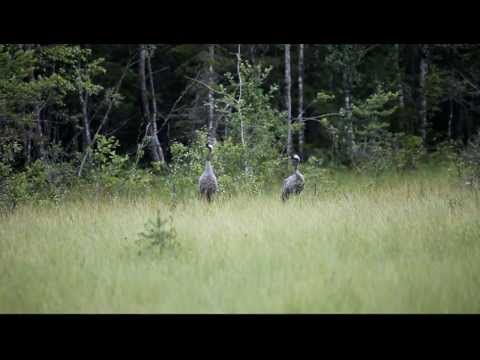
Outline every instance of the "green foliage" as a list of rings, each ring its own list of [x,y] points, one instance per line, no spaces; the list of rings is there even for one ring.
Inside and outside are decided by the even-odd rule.
[[[134,57],[138,48],[127,45],[0,44],[0,201],[11,205],[31,199],[37,203],[65,198],[77,186],[89,194],[112,196],[145,194],[153,189],[158,192],[192,196],[196,193],[198,177],[204,169],[206,133],[201,129],[195,133],[206,121],[207,88],[201,83],[210,83],[210,65],[212,65],[218,142],[215,146],[213,162],[223,196],[241,193],[258,194],[272,184],[277,184],[291,169],[285,155],[286,131],[283,96],[278,85],[284,82],[283,45],[241,45],[241,57],[253,61],[240,63],[241,93],[235,54],[238,49],[236,44],[216,44],[214,59],[210,57],[209,44],[173,45],[147,44],[150,53],[161,141],[169,164],[168,174],[156,164],[139,164],[144,151],[137,145],[143,134],[144,118],[138,99],[138,72]],[[450,119],[454,136],[467,140],[478,126],[474,117],[477,110],[480,50],[479,45],[428,45],[426,89],[427,121],[435,122],[440,136],[435,138],[427,135],[432,152],[427,155],[415,135],[419,129],[417,97],[419,93],[419,45],[342,44],[338,45],[305,45],[304,72],[304,116],[307,126],[305,160],[312,156],[312,161],[301,165],[308,178],[327,182],[325,166],[349,167],[376,176],[390,170],[403,171],[416,168],[423,158],[433,160],[436,165],[454,167],[463,177],[474,178],[475,166],[472,158],[473,146],[459,157],[457,145],[438,142],[445,137],[446,122]],[[115,134],[116,140],[101,137],[97,140],[80,179],[76,176],[85,146],[82,137],[84,108],[90,121],[91,133]],[[294,120],[292,127],[295,148],[301,124],[295,121],[298,91],[294,72],[292,98]],[[346,92],[352,101],[352,114],[347,114],[344,105]],[[402,111],[397,110],[398,94],[402,94]],[[292,65],[296,64],[298,52],[293,48]],[[121,88],[115,86],[122,79]]]
[[[305,186],[305,191],[309,191],[315,195],[322,195],[333,192],[337,187],[337,183],[333,177],[334,169],[332,168],[325,167],[325,163],[324,159],[314,156],[310,156],[307,162],[302,165],[302,172],[308,181]]]
[[[57,144],[52,144],[47,148],[49,157],[45,161],[37,160],[28,166],[22,171],[18,172],[14,171],[13,165],[17,153],[21,152],[22,147],[16,140],[9,143],[5,143],[1,145],[0,160],[0,208],[7,209],[15,208],[19,204],[24,204],[28,202],[39,204],[45,201],[52,200],[57,202],[61,200],[66,193],[68,188],[74,183],[75,176],[73,166],[69,161],[59,161],[59,154],[64,152]]]
[[[396,148],[396,152],[394,154],[394,158],[393,160],[395,165],[398,170],[413,170],[417,168],[420,161],[425,155],[425,150],[423,146],[421,137],[412,135],[399,134],[397,137],[399,144]]]
[[[164,219],[159,212],[154,220],[150,220],[146,223],[144,232],[140,233],[140,237],[137,241],[137,245],[139,246],[139,255],[147,254],[156,256],[161,255],[168,251],[171,252],[180,248],[180,244],[177,239],[177,235],[173,223],[173,218],[171,214],[168,219]]]
[[[128,155],[119,155],[117,151],[119,144],[118,140],[113,137],[107,137],[99,135],[91,156],[92,161],[87,164],[85,175],[81,178],[77,177],[78,160],[69,161],[63,160],[64,150],[57,144],[52,144],[48,149],[48,158],[44,160],[36,160],[22,171],[14,172],[10,164],[5,160],[0,159],[0,207],[5,209],[14,207],[18,204],[30,203],[39,204],[50,202],[58,202],[66,198],[68,194],[77,191],[84,191],[88,194],[94,189],[93,194],[97,197],[117,197],[121,195],[125,197],[138,196],[146,193],[153,187],[154,181],[153,169],[141,169],[131,162]]]
[[[72,163],[68,162],[52,163],[37,160],[26,167],[24,171],[18,172],[7,172],[7,176],[3,176],[3,197],[0,196],[0,207],[7,208],[11,208],[19,204],[33,203],[39,205],[51,201],[57,202],[61,201],[73,186],[77,184],[74,167]]]
[[[433,116],[441,110],[439,105],[444,98],[450,90],[451,85],[451,80],[446,72],[441,70],[436,65],[432,64],[429,68],[425,86],[426,86],[426,92],[427,102],[429,117]]]
[[[223,159],[225,172],[234,178],[234,181],[241,183],[243,179],[251,184],[263,183],[277,174],[273,171],[280,162],[279,154],[283,151],[286,141],[286,125],[283,114],[272,107],[272,101],[279,88],[274,84],[269,87],[268,91],[264,91],[264,84],[272,70],[271,66],[265,68],[260,65],[253,66],[247,62],[242,62],[240,69],[242,80],[242,95],[239,101],[239,83],[233,80],[232,76],[228,74],[226,76],[229,81],[229,86],[220,88],[220,95],[217,102],[231,109],[224,114],[229,131],[230,140],[224,142],[222,151],[217,152],[224,155]],[[241,121],[243,125],[243,144],[241,133]],[[228,162],[232,160],[232,166]],[[227,169],[228,165],[232,169]]]
[[[338,158],[342,162],[354,161],[352,165],[358,168],[369,167],[373,167],[380,171],[387,167],[388,154],[382,157],[382,151],[386,151],[391,146],[393,134],[390,134],[387,130],[390,117],[394,114],[397,109],[396,101],[398,97],[398,93],[384,90],[382,86],[378,86],[375,92],[362,101],[357,100],[353,103],[352,112],[352,123],[354,138],[354,145],[351,150],[349,146],[349,125],[346,110],[342,108],[340,110],[340,117],[336,116],[326,116],[319,121],[327,130],[331,136],[332,140],[332,157]]]
[[[326,64],[331,67],[333,71],[342,75],[344,83],[344,85],[348,84],[353,87],[361,82],[363,74],[359,72],[359,67],[362,63],[369,49],[369,45],[357,44],[338,44],[334,45],[326,45],[328,53],[325,59]]]
[[[118,174],[124,167],[128,160],[128,156],[120,156],[116,153],[116,149],[120,146],[118,140],[113,137],[106,137],[100,134],[97,138],[95,149],[93,153],[93,160],[96,167],[103,171],[111,172],[113,176],[114,175]]]
[[[244,161],[251,162],[253,157],[261,155],[264,159],[277,155],[285,143],[286,126],[284,120],[284,115],[272,107],[272,101],[278,90],[278,86],[272,84],[266,92],[264,88],[264,84],[272,69],[271,67],[254,66],[246,61],[241,63],[240,70],[242,81],[242,90],[241,99],[238,79],[234,79],[233,75],[229,73],[225,74],[228,83],[225,87],[220,83],[216,103],[216,109],[225,116],[225,121],[229,135],[235,143],[242,143],[241,122],[243,126],[243,138],[246,149],[245,156],[250,158]]]
[[[275,158],[263,158],[259,161],[255,161],[256,167],[250,167],[245,171],[246,148],[239,144],[234,142],[232,138],[228,138],[215,146],[212,155],[212,164],[219,183],[219,193],[231,196],[240,193],[257,194],[274,180],[278,178],[281,167],[281,159]],[[170,169],[169,181],[170,187],[174,185],[180,196],[192,196],[197,190],[198,178],[204,170],[207,153],[205,145],[207,141],[207,132],[203,130],[198,130],[194,142],[188,146],[178,143],[173,143],[171,147],[172,157],[172,163]]]
[[[381,126],[371,124],[366,128],[367,133],[364,137],[362,142],[357,145],[355,156],[355,169],[360,172],[364,173],[368,173],[376,177],[390,170],[401,172],[416,169],[421,159],[426,155],[422,144],[422,140],[419,136],[408,135],[401,133],[391,133]]]
[[[465,180],[465,184],[478,189],[480,186],[480,133],[476,133],[478,134],[470,141],[468,145],[465,149],[461,154],[459,165],[459,172],[460,176]]]
[[[314,101],[314,103],[318,104],[322,104],[330,102],[334,100],[335,100],[335,95],[327,92],[322,91],[318,91],[316,95]]]
[[[207,141],[207,137],[206,132],[202,132],[198,131],[194,141],[189,147],[177,142],[172,143],[170,148],[172,156],[172,163],[169,170],[168,183],[170,187],[174,186],[179,196],[182,197],[189,195],[193,195],[196,190],[196,185],[198,178],[202,172],[205,159],[203,155],[203,150]]]
[[[369,122],[387,118],[393,114],[397,109],[396,102],[398,98],[398,92],[385,91],[382,86],[378,85],[376,92],[371,95],[364,101],[353,105],[353,115],[358,118],[366,120]]]
[[[142,193],[151,188],[153,181],[152,170],[144,170],[140,169],[134,164],[130,160],[128,155],[120,155],[116,152],[119,146],[119,141],[114,137],[106,137],[99,134],[92,155],[92,161],[88,170],[87,182],[92,182],[95,186],[97,194],[112,196],[117,196],[121,194],[129,196]]]
[[[455,165],[461,162],[461,153],[463,149],[463,144],[461,144],[461,141],[449,139],[438,143],[434,152],[429,155],[429,160],[437,166],[444,166],[449,167],[452,171],[452,165],[456,166]]]
[[[43,133],[43,138],[31,135],[40,126],[38,123],[40,118],[52,120],[56,117],[62,120],[59,124],[70,118],[67,107],[71,95],[97,95],[104,87],[94,82],[94,78],[106,71],[102,66],[103,58],[92,58],[92,50],[75,45],[0,45],[0,117],[5,120],[0,133],[0,143],[6,141],[6,133],[12,139],[23,142],[26,136],[31,137],[34,144],[48,143],[48,135]]]
[[[253,66],[244,61],[241,65],[242,87],[242,96],[240,100],[238,84],[231,73],[225,75],[228,80],[228,86],[219,85],[218,90],[218,96],[216,100],[216,108],[225,118],[228,129],[228,137],[217,143],[214,148],[212,162],[219,184],[219,193],[233,195],[240,192],[251,193],[259,193],[264,186],[268,185],[281,174],[281,168],[282,160],[279,155],[285,143],[286,128],[281,113],[271,107],[271,100],[278,88],[273,84],[267,92],[263,90],[263,85],[270,72],[271,68],[263,68],[259,65]],[[198,130],[192,143],[188,146],[175,142],[171,145],[172,161],[169,179],[170,183],[174,183],[179,194],[193,193],[196,189],[198,178],[204,170],[206,155],[207,132],[203,130]],[[243,142],[241,132],[243,124]]]

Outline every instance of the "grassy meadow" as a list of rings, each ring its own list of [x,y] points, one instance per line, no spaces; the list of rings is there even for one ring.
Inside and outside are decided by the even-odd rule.
[[[0,219],[0,313],[475,313],[480,312],[480,200],[477,192],[459,186],[442,171],[425,170],[403,176],[387,176],[375,182],[364,176],[338,173],[336,180],[338,186],[331,191],[322,191],[307,183],[303,195],[284,204],[280,201],[279,188],[275,193],[256,196],[220,197],[210,206],[195,199],[178,202],[175,208],[155,194],[136,200],[121,199],[93,202],[86,199],[39,207],[25,206]],[[165,218],[172,217],[179,249],[159,254],[138,254],[138,239],[147,222],[158,214]]]

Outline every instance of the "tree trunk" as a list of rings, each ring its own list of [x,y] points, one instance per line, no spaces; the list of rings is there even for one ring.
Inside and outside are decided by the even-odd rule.
[[[352,108],[352,100],[351,96],[352,92],[352,85],[348,70],[344,72],[344,77],[345,107],[346,115],[347,145],[348,149],[347,149],[349,160],[353,165],[354,159],[354,153],[355,143],[353,127]]]
[[[241,44],[238,44],[237,57],[237,72],[239,84],[239,89],[238,108],[238,112],[240,120],[240,128],[241,142],[244,149],[246,145],[245,136],[245,130],[242,113],[242,98],[243,82],[241,74]],[[244,168],[245,174],[249,173],[250,169],[247,158],[245,158],[244,163]]]
[[[465,109],[464,128],[464,143],[467,144],[471,137],[472,131],[472,120],[470,112],[468,108]]]
[[[298,121],[300,125],[299,140],[299,151],[302,158],[303,158],[304,154],[305,130],[304,127],[305,125],[303,119],[303,110],[304,112],[303,105],[304,107],[303,100],[303,88],[304,66],[304,44],[299,44],[299,48],[298,71],[298,84],[299,98],[298,107]]]
[[[292,115],[291,92],[291,73],[290,50],[290,44],[285,44],[284,48],[285,52],[285,99],[287,111],[287,123],[288,127],[287,138],[287,155],[290,156],[293,154],[292,131]]]
[[[210,88],[208,92],[209,105],[208,124],[208,131],[209,143],[215,144],[216,140],[216,128],[214,116],[214,95],[212,89]],[[214,86],[214,77],[213,64],[215,57],[215,49],[214,44],[209,44],[209,83],[210,87]]]
[[[164,156],[158,136],[158,132],[156,120],[157,113],[155,96],[153,84],[153,78],[151,69],[150,58],[145,45],[141,43],[140,47],[139,60],[139,76],[144,117],[148,127],[149,145],[150,152],[153,159],[152,161],[164,163]],[[148,94],[146,80],[146,62],[148,63],[151,95],[152,101],[153,115],[150,111],[150,106],[148,98]]]
[[[427,131],[427,110],[426,87],[426,80],[428,73],[427,49],[427,45],[420,45],[420,53],[419,84],[419,110],[420,130],[420,134],[424,145],[426,145]]]
[[[402,112],[405,106],[404,97],[403,82],[402,69],[400,64],[401,60],[400,52],[400,48],[399,44],[395,44],[395,61],[397,80],[397,90],[399,94],[399,107]]]
[[[250,60],[252,64],[255,64],[256,62],[255,45],[256,44],[251,44],[249,47],[250,56]]]
[[[92,137],[91,139],[90,121],[88,113],[88,94],[84,91],[80,91],[79,96],[82,108],[83,131],[83,148],[84,152],[87,148],[87,147],[91,145]]]
[[[40,105],[36,105],[35,108],[35,113],[34,113],[36,125],[35,132],[36,130],[36,142],[39,158],[43,160],[45,156],[45,149],[44,140],[45,140],[42,126],[42,122],[41,115],[42,109]]]
[[[31,161],[31,151],[32,139],[32,135],[30,127],[28,125],[25,135],[26,135],[25,140],[25,148],[24,146],[25,152],[26,166],[30,165]]]
[[[34,105],[34,112],[33,114],[35,126],[34,133],[35,131],[35,136],[33,137],[34,143],[34,148],[36,148],[39,158],[43,160],[45,155],[44,136],[44,132],[42,126],[41,111],[42,113],[42,104],[38,103]],[[36,81],[33,67],[29,77],[32,82]],[[25,47],[29,50],[34,49],[32,45],[28,45]],[[26,159],[30,162],[30,158]],[[37,47],[41,47],[38,44]]]
[[[149,125],[150,121],[150,111],[147,94],[145,65],[146,51],[145,45],[141,44],[139,50],[139,75],[141,94],[142,105],[143,109],[143,113],[145,120]]]
[[[464,131],[464,122],[465,124],[464,117],[464,109],[463,105],[460,105],[458,109],[458,120],[455,125],[455,132],[457,140],[459,137],[463,142],[464,138],[463,139]]]
[[[448,138],[451,139],[452,139],[453,133],[453,101],[451,97],[449,100],[449,114],[448,127],[447,132],[448,130]]]
[[[149,78],[150,90],[152,105],[152,110],[151,127],[150,127],[153,145],[151,146],[155,148],[156,156],[155,161],[159,161],[164,165],[165,161],[163,150],[161,144],[159,140],[157,124],[157,119],[158,115],[154,84],[152,67],[151,66],[151,58],[150,53],[147,53],[147,58],[146,56]]]
[[[238,111],[240,120],[240,130],[241,140],[242,146],[245,146],[245,140],[244,125],[242,115],[241,103],[242,97],[242,88],[243,86],[241,72],[241,46],[242,45],[238,44],[237,59],[237,73],[238,77],[239,85]]]

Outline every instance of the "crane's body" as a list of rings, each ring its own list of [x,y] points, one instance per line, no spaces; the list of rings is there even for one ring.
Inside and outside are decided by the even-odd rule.
[[[303,191],[305,182],[304,176],[300,172],[298,169],[298,165],[300,161],[300,158],[297,154],[292,157],[294,164],[294,173],[285,179],[283,183],[282,192],[282,200],[285,201],[293,194],[296,195],[300,194]]]
[[[204,171],[199,179],[199,190],[200,196],[210,202],[212,201],[214,196],[218,189],[218,183],[213,168],[211,164],[211,152],[214,146],[207,144],[208,149],[208,153]]]

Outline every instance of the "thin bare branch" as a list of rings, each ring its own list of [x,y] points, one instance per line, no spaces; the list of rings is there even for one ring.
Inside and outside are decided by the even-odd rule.
[[[92,147],[95,143],[99,133],[107,121],[112,108],[113,107],[114,99],[111,97],[108,101],[108,105],[101,122],[94,135],[91,142],[87,148],[81,162],[77,175],[79,177],[81,177],[83,170],[85,164],[88,157],[91,152]],[[112,96],[118,92],[123,81],[127,73],[128,69],[132,66],[132,62],[130,60],[126,66],[112,93]]]

